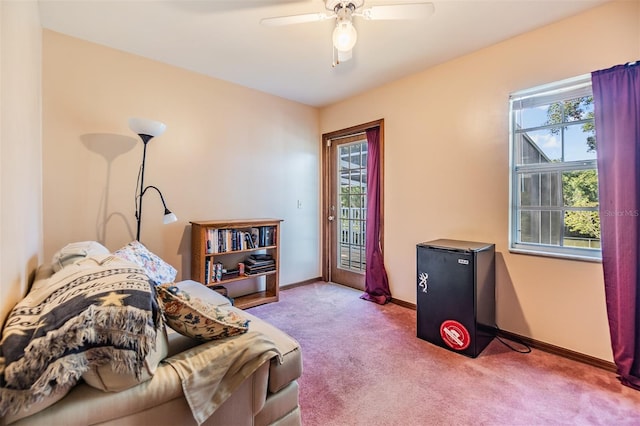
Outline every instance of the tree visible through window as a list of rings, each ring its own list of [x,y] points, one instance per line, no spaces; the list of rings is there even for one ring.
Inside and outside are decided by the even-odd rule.
[[[600,259],[600,223],[598,211],[598,185],[596,163],[597,147],[594,120],[594,109],[590,78],[587,76],[512,94],[511,100],[511,141],[512,163],[511,183],[510,248],[515,251],[579,258]]]

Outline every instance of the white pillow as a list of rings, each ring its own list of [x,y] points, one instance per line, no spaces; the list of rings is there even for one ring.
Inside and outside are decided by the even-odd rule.
[[[57,272],[66,266],[74,263],[79,260],[96,255],[103,255],[111,253],[108,249],[98,242],[94,241],[85,241],[81,242],[76,242],[68,244],[54,254],[52,261],[53,272]]]

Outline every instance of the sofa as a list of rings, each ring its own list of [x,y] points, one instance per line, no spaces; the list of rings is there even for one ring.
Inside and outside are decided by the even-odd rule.
[[[167,282],[151,279],[159,270],[145,261],[139,262],[108,253],[85,250],[83,255],[68,257],[62,267],[54,268],[49,264],[39,267],[29,292],[5,320],[0,346],[1,354],[0,424],[7,425],[215,425],[301,425],[297,379],[302,375],[302,358],[299,343],[280,330],[246,311],[235,308],[225,296],[195,281]],[[47,360],[49,364],[22,362],[38,349],[35,341],[17,355],[10,352],[27,333],[18,328],[33,321],[36,309],[41,317],[32,334],[46,340],[44,352],[61,355]],[[44,371],[40,377],[46,378],[24,389],[14,390],[25,372],[25,365]],[[70,304],[81,313],[65,319],[58,311],[66,304]],[[82,335],[68,348],[58,348],[65,342],[78,333]],[[71,326],[78,318],[83,318],[79,326]],[[52,329],[45,333],[39,329],[47,326]],[[127,317],[117,317],[120,313],[127,311]],[[52,315],[42,315],[50,309]],[[54,257],[54,265],[61,259]]]

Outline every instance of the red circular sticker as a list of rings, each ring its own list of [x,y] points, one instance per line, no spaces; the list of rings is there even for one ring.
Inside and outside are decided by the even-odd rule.
[[[470,343],[470,335],[467,329],[460,323],[454,320],[445,320],[440,327],[440,334],[445,343],[454,350],[463,350],[469,347]]]

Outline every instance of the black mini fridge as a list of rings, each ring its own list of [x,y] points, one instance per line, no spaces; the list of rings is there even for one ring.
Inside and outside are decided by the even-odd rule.
[[[447,349],[473,358],[477,357],[495,336],[495,245],[487,243],[440,239],[423,243],[417,244],[417,337]]]

